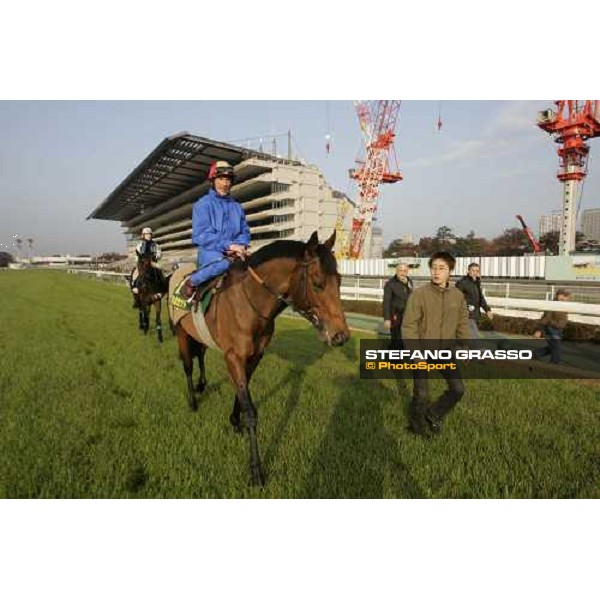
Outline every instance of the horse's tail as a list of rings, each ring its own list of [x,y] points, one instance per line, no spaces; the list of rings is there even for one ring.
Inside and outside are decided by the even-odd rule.
[[[176,333],[175,327],[171,317],[170,298],[170,292],[169,288],[170,280],[173,274],[173,271],[164,277],[164,289],[163,294],[166,299],[167,311],[169,322],[169,326],[172,333],[174,336]]]
[[[173,273],[169,273],[168,275],[164,277],[164,288],[163,293],[166,294],[168,300],[169,288],[170,278],[172,277]]]

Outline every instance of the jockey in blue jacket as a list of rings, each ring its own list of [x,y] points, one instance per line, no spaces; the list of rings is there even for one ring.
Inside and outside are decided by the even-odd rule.
[[[192,216],[192,243],[198,247],[198,267],[182,291],[187,298],[193,297],[195,287],[199,286],[227,271],[231,263],[227,258],[240,257],[243,261],[248,253],[247,249],[250,243],[250,233],[242,206],[229,195],[234,178],[233,168],[227,161],[217,161],[211,165],[208,178],[213,184],[208,193],[194,204]]]

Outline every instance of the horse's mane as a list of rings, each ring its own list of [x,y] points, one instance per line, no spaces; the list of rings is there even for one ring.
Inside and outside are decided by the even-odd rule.
[[[255,268],[268,261],[279,258],[290,258],[302,261],[307,244],[303,242],[291,240],[277,240],[262,247],[250,256],[248,265]],[[323,244],[317,245],[317,255],[320,261],[321,266],[327,274],[335,274],[337,271],[337,265],[336,260],[332,252]]]

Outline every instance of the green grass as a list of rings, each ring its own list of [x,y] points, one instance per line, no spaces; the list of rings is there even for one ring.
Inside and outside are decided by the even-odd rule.
[[[468,381],[466,396],[449,417],[442,437],[429,440],[416,438],[406,431],[409,391],[395,381],[362,381],[357,376],[358,334],[343,348],[326,349],[306,323],[280,317],[276,335],[253,379],[252,392],[259,414],[259,441],[268,481],[264,489],[250,487],[246,439],[234,434],[227,423],[234,395],[221,357],[210,350],[207,356],[208,387],[197,414],[188,411],[184,377],[164,314],[165,344],[159,345],[153,332],[146,339],[137,329],[137,316],[126,288],[63,273],[0,271],[3,311],[0,327],[0,497],[19,498],[345,497],[600,497],[600,407],[598,389],[566,381]],[[443,389],[436,380],[433,392]]]

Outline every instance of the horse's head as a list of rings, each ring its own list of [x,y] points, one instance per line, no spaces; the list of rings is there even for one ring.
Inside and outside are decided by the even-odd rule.
[[[149,274],[152,267],[152,256],[149,254],[138,254],[137,257],[138,258],[137,265],[138,272],[140,281],[142,280]]]
[[[152,302],[154,293],[154,284],[152,260],[151,254],[138,254],[137,270],[138,270],[137,286],[139,290],[139,298],[142,305],[150,304]]]
[[[350,335],[340,297],[340,288],[341,278],[337,271],[337,265],[332,250],[335,243],[336,232],[323,244],[319,243],[316,230],[306,244],[303,258],[299,263],[293,274],[290,284],[290,298],[296,311],[303,315],[318,330],[321,340],[330,345],[338,346],[343,344],[349,340]]]

